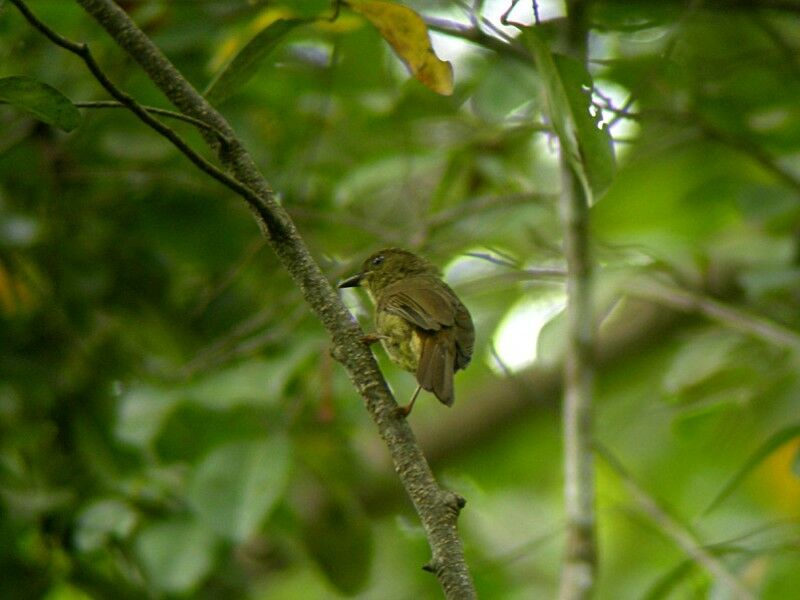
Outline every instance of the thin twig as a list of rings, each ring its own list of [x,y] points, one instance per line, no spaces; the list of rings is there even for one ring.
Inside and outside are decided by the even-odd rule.
[[[490,343],[490,352],[497,365],[498,365],[503,372],[504,376],[510,379],[514,376],[514,372],[506,363],[499,354],[493,340]]]
[[[220,279],[202,293],[200,298],[191,311],[192,318],[196,318],[206,311],[209,305],[222,294],[234,283],[248,263],[263,249],[267,241],[260,237],[253,240],[247,245],[242,253],[226,271]]]
[[[183,121],[210,132],[218,136],[221,142],[227,142],[227,137],[209,124],[201,120],[178,112],[151,106],[141,105],[143,109],[149,113]],[[117,101],[80,101],[72,103],[79,108],[99,109],[112,108],[130,108],[127,105]]]
[[[796,192],[800,194],[800,179],[790,170],[782,166],[764,148],[745,137],[722,129],[714,125],[698,113],[694,113],[689,117],[707,137],[730,147],[748,156],[774,175],[785,184]]]
[[[703,295],[680,289],[675,287],[653,282],[631,284],[627,290],[634,295],[683,311],[697,312],[732,329],[759,339],[769,344],[800,353],[800,334],[784,327],[768,319],[728,305]]]
[[[100,67],[86,44],[73,42],[52,30],[34,15],[22,0],[10,0],[20,11],[29,23],[55,44],[80,57],[95,78],[109,94],[126,107],[150,127],[166,138],[194,164],[203,171],[244,198],[254,208],[260,207],[260,199],[252,190],[213,165],[195,151],[173,130],[156,119],[142,106],[135,101],[132,97],[115,86]]]
[[[466,214],[473,216],[485,210],[494,209],[502,209],[515,206],[526,206],[536,203],[553,203],[557,198],[556,194],[534,193],[519,193],[515,194],[479,196],[455,206],[442,210],[431,215],[427,220],[427,226],[432,229],[448,225],[461,218]]]
[[[784,167],[762,147],[745,137],[722,129],[708,121],[700,112],[680,112],[656,109],[650,109],[642,110],[637,113],[631,113],[626,109],[600,103],[599,107],[612,113],[621,118],[639,121],[650,118],[670,123],[679,123],[688,127],[693,127],[697,129],[708,138],[727,146],[751,158],[774,176],[796,192],[800,194],[800,179],[790,170]]]
[[[516,263],[504,258],[485,253],[475,252],[467,252],[465,255],[492,263],[501,266],[506,267],[527,275],[532,278],[551,277],[562,279],[567,276],[567,271],[561,268],[522,268]]]
[[[665,535],[672,540],[694,561],[715,577],[733,593],[735,597],[741,600],[754,600],[755,596],[725,565],[712,554],[687,526],[682,524],[665,509],[649,494],[641,487],[613,454],[602,444],[595,442],[595,452],[620,478],[628,491],[644,514],[648,516]]]
[[[423,19],[430,30],[474,43],[503,55],[520,60],[530,64],[532,58],[528,51],[517,43],[510,43],[474,27],[443,18],[427,16]]]

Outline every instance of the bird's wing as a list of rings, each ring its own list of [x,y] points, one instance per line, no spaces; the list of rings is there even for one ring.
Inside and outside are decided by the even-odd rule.
[[[475,332],[473,323],[470,315],[466,307],[459,303],[454,315],[455,327],[455,338],[457,351],[457,355],[455,359],[455,366],[456,370],[466,368],[470,361],[472,356],[475,339]]]
[[[399,316],[421,329],[429,331],[437,331],[444,327],[452,327],[455,323],[457,301],[455,302],[446,288],[438,286],[432,286],[429,279],[421,278],[408,278],[387,286],[382,295],[377,309]]]

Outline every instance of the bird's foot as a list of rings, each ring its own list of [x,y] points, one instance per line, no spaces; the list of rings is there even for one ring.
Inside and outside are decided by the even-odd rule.
[[[388,339],[388,336],[375,332],[369,333],[361,336],[361,341],[368,346],[385,339]]]
[[[397,410],[399,415],[403,418],[406,418],[411,412],[421,389],[421,386],[417,386],[416,390],[413,395],[410,402],[405,406],[398,406]]]

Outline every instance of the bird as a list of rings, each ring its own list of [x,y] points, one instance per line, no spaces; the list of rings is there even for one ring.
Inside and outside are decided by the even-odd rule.
[[[454,403],[453,373],[467,367],[472,357],[475,338],[475,329],[469,311],[451,288],[442,280],[438,269],[426,259],[402,248],[386,248],[373,253],[364,260],[358,273],[341,281],[338,288],[361,287],[366,291],[375,307],[376,333],[364,335],[365,343],[381,342],[390,359],[404,370],[415,373],[418,385],[409,404],[400,408],[401,414],[408,417],[421,389],[432,392],[440,402],[449,407]]]

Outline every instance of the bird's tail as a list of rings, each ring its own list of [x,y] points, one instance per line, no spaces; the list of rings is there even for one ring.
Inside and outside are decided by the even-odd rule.
[[[451,406],[454,401],[453,379],[454,375],[454,352],[455,346],[452,331],[448,330],[441,330],[433,334],[425,335],[422,340],[421,354],[416,374],[419,385],[424,389],[433,393],[444,405]]]

